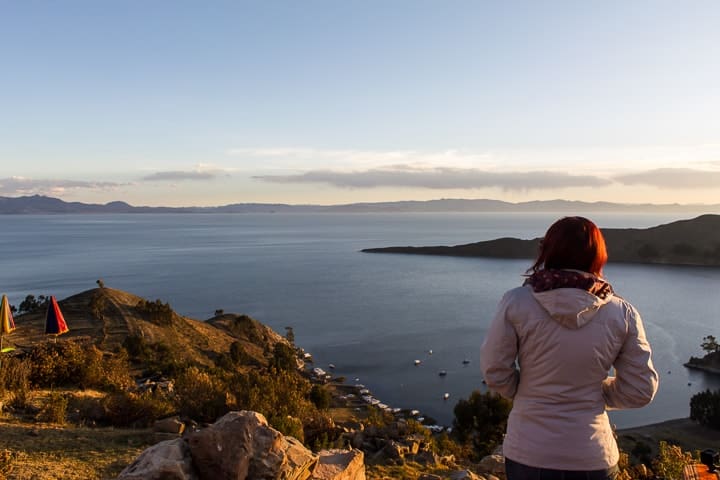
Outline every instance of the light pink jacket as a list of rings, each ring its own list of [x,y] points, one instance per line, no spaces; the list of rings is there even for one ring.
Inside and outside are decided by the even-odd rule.
[[[596,470],[614,466],[619,460],[618,448],[606,413],[607,408],[638,408],[650,402],[657,391],[658,377],[651,360],[651,349],[646,339],[640,315],[634,307],[620,297],[611,295],[603,300],[581,289],[563,288],[535,293],[529,285],[508,291],[503,297],[481,348],[481,366],[487,387],[514,401],[503,446],[504,455],[517,462],[531,466],[565,470]],[[615,377],[607,376],[613,366]]]

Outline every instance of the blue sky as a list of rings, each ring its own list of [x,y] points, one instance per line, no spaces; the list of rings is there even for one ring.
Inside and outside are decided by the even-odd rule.
[[[511,201],[559,198],[594,201],[720,203],[720,56],[720,3],[713,1],[338,1],[271,0],[220,2],[148,1],[17,1],[0,2],[0,195],[48,194],[65,199],[99,203],[121,199],[137,205],[214,205],[243,202],[329,203],[444,198],[496,198]]]

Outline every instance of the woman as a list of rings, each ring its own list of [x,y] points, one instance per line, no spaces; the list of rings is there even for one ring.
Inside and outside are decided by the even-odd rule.
[[[514,401],[503,446],[508,480],[537,479],[614,479],[617,473],[618,448],[605,410],[642,407],[652,400],[657,390],[658,380],[640,316],[633,306],[613,292],[612,287],[602,278],[602,270],[607,260],[604,238],[596,225],[583,217],[567,217],[559,220],[550,227],[541,243],[539,255],[524,285],[509,291],[503,296],[481,349],[481,363],[485,381],[490,389]],[[615,376],[607,376],[612,367]]]

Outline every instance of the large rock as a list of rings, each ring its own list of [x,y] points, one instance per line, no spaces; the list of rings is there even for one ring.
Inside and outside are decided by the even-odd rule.
[[[185,429],[185,424],[180,421],[177,417],[171,417],[159,420],[154,423],[153,427],[153,431],[157,433],[170,434],[181,435]]]
[[[505,472],[505,466],[504,457],[496,454],[492,454],[484,457],[478,465],[478,468],[483,471],[494,475],[499,476],[504,478]]]
[[[186,442],[180,438],[159,443],[143,451],[137,459],[120,473],[117,480],[199,480],[193,468]]]
[[[200,431],[192,433],[183,438],[162,442],[146,450],[119,475],[118,480],[272,480],[276,479],[289,480],[356,480],[365,480],[364,454],[360,451],[332,450],[314,454],[293,437],[286,437],[270,427],[263,415],[253,412],[229,412],[217,422]]]
[[[319,462],[312,476],[312,480],[366,480],[363,451],[357,450],[324,450],[319,453]]]
[[[308,450],[298,441],[291,437],[285,437],[279,432],[269,427],[264,416],[256,412],[242,411],[228,413],[210,427],[190,435],[188,441],[193,463],[201,479],[255,479],[260,480],[281,478],[289,480],[304,480],[309,478],[319,458]]]

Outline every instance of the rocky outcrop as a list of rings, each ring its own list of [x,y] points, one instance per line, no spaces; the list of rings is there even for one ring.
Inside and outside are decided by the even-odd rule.
[[[320,452],[317,456],[292,437],[286,437],[269,426],[263,415],[255,412],[242,411],[228,413],[214,424],[200,431],[191,433],[183,438],[162,442],[146,450],[119,475],[118,480],[153,480],[157,479],[182,480],[214,480],[224,478],[238,480],[249,479],[256,480],[273,479],[296,480],[365,480],[363,453],[357,450]]]

